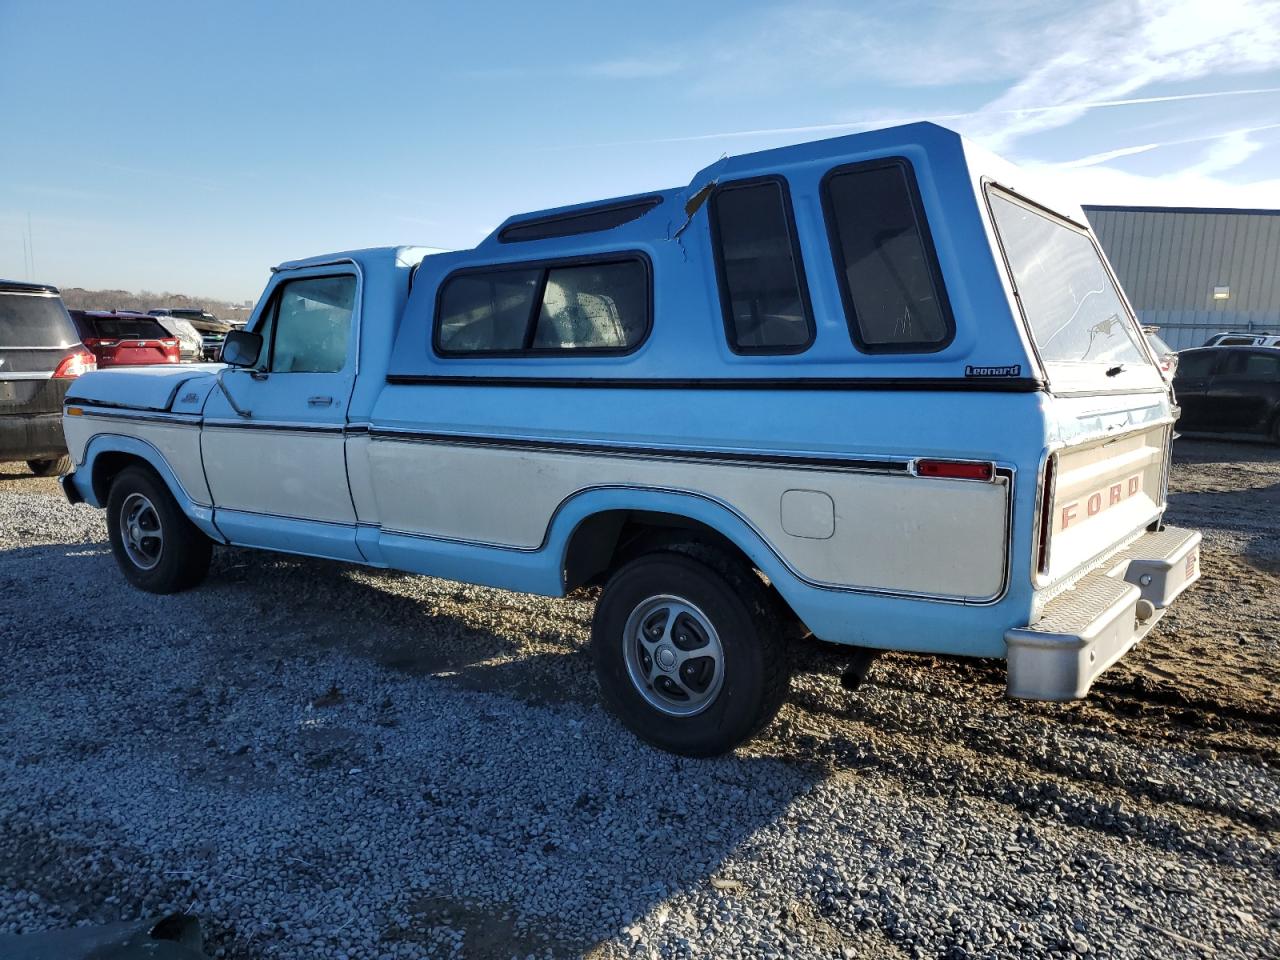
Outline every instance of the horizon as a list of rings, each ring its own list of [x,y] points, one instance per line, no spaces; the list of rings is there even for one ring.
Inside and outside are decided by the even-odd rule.
[[[688,10],[668,0],[619,11],[571,1],[533,8],[477,5],[459,9],[373,3],[356,16],[334,1],[259,9],[238,0],[209,13],[140,0],[124,10],[77,2],[52,8],[27,0],[0,4],[0,82],[15,130],[0,152],[0,276],[92,289],[170,291],[236,303],[255,298],[275,263],[332,250],[402,244],[470,248],[512,214],[679,186],[725,153],[736,154],[918,120],[938,121],[1039,175],[1053,177],[1082,205],[1280,209],[1280,4],[1252,0],[1062,5],[981,0],[976,4],[910,3],[891,12],[869,5],[751,3],[720,11]]]

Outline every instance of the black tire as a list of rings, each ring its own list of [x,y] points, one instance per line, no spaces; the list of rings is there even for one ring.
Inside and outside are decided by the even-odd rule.
[[[46,477],[61,476],[71,471],[72,463],[70,456],[66,455],[56,458],[26,460],[27,464],[32,473],[40,477]]]
[[[755,735],[773,719],[786,697],[790,676],[784,626],[780,623],[776,602],[758,576],[745,564],[719,551],[691,545],[645,554],[625,564],[608,581],[597,604],[592,629],[593,656],[602,697],[607,707],[637,736],[656,747],[684,756],[703,757],[726,753]],[[710,623],[721,650],[722,678],[714,692],[709,684],[702,694],[710,700],[691,715],[675,716],[651,701],[668,699],[654,684],[632,679],[633,671],[643,673],[658,655],[646,661],[633,631],[645,629],[644,611],[665,596],[690,606]],[[665,624],[667,618],[660,612],[650,615]],[[654,674],[657,685],[670,681]]]
[[[113,554],[122,573],[135,586],[151,593],[166,594],[188,589],[200,583],[208,572],[213,544],[184,514],[162,479],[150,469],[131,465],[120,472],[111,485],[107,506],[107,523]],[[139,529],[142,533],[159,532],[159,537],[141,537],[142,549],[130,545],[126,538],[127,522],[122,523],[122,514],[139,510]]]

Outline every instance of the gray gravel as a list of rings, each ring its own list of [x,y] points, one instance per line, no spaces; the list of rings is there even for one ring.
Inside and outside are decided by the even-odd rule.
[[[201,916],[219,957],[591,957],[1280,956],[1280,713],[1267,690],[1159,680],[1160,650],[1219,621],[1225,608],[1201,604],[1163,626],[1082,705],[1017,704],[1002,699],[999,664],[886,655],[856,695],[839,688],[840,654],[805,643],[790,702],[763,738],[729,758],[695,762],[645,748],[597,706],[586,646],[592,598],[551,601],[295,558],[220,549],[209,582],[194,592],[160,599],[125,588],[108,552],[100,513],[60,501],[53,486],[0,465],[0,743],[0,933],[19,933],[184,909]],[[1237,523],[1238,503],[1208,540],[1206,566],[1250,563],[1275,585],[1276,528]],[[1222,475],[1209,447],[1204,459],[1179,458],[1189,484]],[[1280,458],[1260,457],[1262,482],[1280,483]],[[1176,508],[1215,520],[1193,489]]]

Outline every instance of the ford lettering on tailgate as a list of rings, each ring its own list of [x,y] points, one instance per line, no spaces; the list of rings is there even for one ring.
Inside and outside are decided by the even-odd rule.
[[[1091,493],[1061,505],[1060,510],[1060,529],[1065,530],[1070,526],[1083,520],[1095,516],[1108,508],[1136,495],[1142,491],[1142,475],[1139,473]]]

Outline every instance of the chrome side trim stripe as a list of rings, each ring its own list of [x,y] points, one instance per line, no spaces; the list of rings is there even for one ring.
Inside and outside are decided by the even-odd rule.
[[[537,452],[705,462],[727,464],[763,465],[802,469],[868,472],[902,475],[909,474],[911,458],[846,457],[822,455],[764,453],[668,447],[645,447],[616,444],[510,437],[433,433],[370,427],[368,433],[372,441],[430,443],[453,446],[471,446],[526,450]]]

